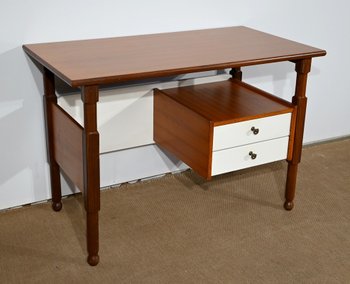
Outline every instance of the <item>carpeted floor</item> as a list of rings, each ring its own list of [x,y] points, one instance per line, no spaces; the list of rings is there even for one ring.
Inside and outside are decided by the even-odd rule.
[[[80,195],[64,199],[62,212],[56,213],[52,211],[49,203],[0,212],[0,283],[350,283],[350,139],[304,148],[303,160],[300,166],[295,209],[289,213],[282,208],[286,170],[286,162],[279,162],[220,176],[207,183],[190,171],[153,180],[104,191],[101,195],[100,232],[100,264],[96,267],[91,267],[86,264],[84,210]]]

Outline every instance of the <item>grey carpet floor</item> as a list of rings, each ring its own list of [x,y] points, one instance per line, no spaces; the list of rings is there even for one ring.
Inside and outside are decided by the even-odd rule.
[[[283,209],[286,162],[279,162],[219,176],[207,183],[190,171],[101,192],[100,232],[100,264],[96,267],[91,267],[86,264],[84,211],[81,196],[77,195],[64,199],[62,212],[57,213],[52,211],[49,203],[36,205],[0,212],[0,283],[350,283],[350,139],[304,148],[303,157],[299,170],[295,208],[290,213]]]

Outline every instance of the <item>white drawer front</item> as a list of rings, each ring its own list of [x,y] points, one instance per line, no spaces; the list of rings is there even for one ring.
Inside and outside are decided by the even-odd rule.
[[[261,142],[228,149],[217,151],[212,153],[212,176],[245,168],[285,159],[287,158],[289,136],[284,137]],[[256,159],[251,159],[254,153],[256,155]],[[248,153],[253,152],[252,155]]]
[[[288,136],[290,131],[291,113],[286,113],[286,114],[271,116],[263,118],[245,121],[214,127],[213,147],[213,151],[225,149],[247,144],[255,143],[261,141],[268,140],[281,137]],[[254,134],[251,127],[258,129],[258,133]]]

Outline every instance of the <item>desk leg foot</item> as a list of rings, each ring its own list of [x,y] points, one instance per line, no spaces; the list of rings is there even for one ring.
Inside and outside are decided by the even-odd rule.
[[[294,202],[292,201],[285,201],[284,205],[284,209],[288,211],[291,211],[294,207]]]
[[[62,208],[62,202],[60,201],[58,202],[52,202],[52,209],[57,212],[61,210]]]
[[[87,259],[88,264],[91,266],[96,266],[99,262],[99,255],[89,255]]]

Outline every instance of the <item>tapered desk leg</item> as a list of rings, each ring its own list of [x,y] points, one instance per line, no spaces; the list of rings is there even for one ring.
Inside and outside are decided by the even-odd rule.
[[[297,110],[294,140],[292,158],[288,162],[288,167],[286,187],[284,208],[287,210],[292,210],[294,206],[294,201],[298,165],[301,161],[301,157],[303,137],[307,99],[305,95],[307,82],[307,76],[310,71],[311,65],[311,59],[297,60],[295,69],[297,73],[296,87],[295,94],[292,99],[292,103],[297,106]]]
[[[99,260],[98,250],[99,252],[99,234],[98,213],[100,209],[100,179],[99,156],[99,134],[97,130],[97,112],[98,90],[98,86],[86,86],[82,88],[82,100],[84,104],[84,121],[83,142],[84,176],[84,203],[86,211],[87,225],[87,244],[88,256],[87,260],[89,264],[93,266],[98,264]]]
[[[57,104],[57,98],[55,92],[55,87],[54,74],[50,71],[44,67],[44,72],[43,76],[44,80],[44,105],[46,126],[47,146],[48,152],[48,156],[50,167],[51,188],[52,194],[52,208],[56,211],[60,211],[62,207],[61,198],[60,170],[59,166],[56,161],[54,155],[54,147],[53,122],[53,118],[52,109],[53,105]]]

